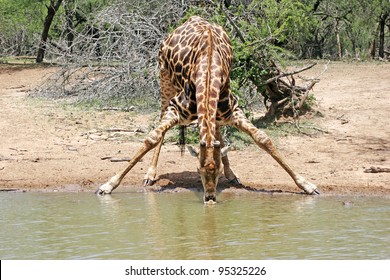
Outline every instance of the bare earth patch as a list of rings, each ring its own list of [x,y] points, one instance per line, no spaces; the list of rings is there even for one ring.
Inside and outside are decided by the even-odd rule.
[[[121,160],[131,157],[136,151],[149,129],[149,119],[156,116],[137,116],[132,113],[87,111],[59,105],[51,101],[39,101],[26,98],[28,91],[38,85],[47,74],[53,72],[55,68],[0,65],[0,190],[51,191],[93,191],[127,164]],[[294,169],[318,185],[323,195],[390,195],[390,124],[390,64],[380,63],[331,63],[314,90],[323,117],[316,117],[310,121],[326,132],[313,136],[299,135],[276,139],[277,145]],[[288,176],[269,155],[253,145],[243,150],[229,152],[229,157],[233,168],[245,187],[232,187],[222,178],[219,185],[220,191],[237,193],[251,191],[278,194],[301,193]],[[184,191],[203,189],[196,171],[196,160],[187,153],[181,158],[178,147],[167,143],[162,150],[158,168],[159,179],[151,189],[161,191]],[[126,176],[118,191],[140,191],[143,177],[151,160],[151,152]],[[313,74],[322,72],[321,64],[311,70]]]

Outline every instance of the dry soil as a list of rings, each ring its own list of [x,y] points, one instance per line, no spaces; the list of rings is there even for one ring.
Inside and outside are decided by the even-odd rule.
[[[158,113],[146,116],[114,111],[92,111],[63,105],[59,102],[26,98],[29,91],[41,83],[56,68],[18,65],[0,65],[0,190],[5,191],[13,190],[32,191],[92,191],[125,166],[127,162],[115,162],[115,160],[130,157],[135,153]],[[319,130],[311,135],[288,135],[274,140],[293,168],[320,188],[322,195],[371,195],[390,196],[390,172],[370,173],[366,171],[373,167],[380,171],[390,168],[390,63],[331,63],[314,88],[314,93],[322,116],[313,117],[308,121]],[[222,178],[218,190],[237,193],[254,191],[270,194],[300,194],[301,192],[289,177],[270,156],[253,144],[246,148],[230,152],[229,156],[232,167],[243,183],[243,187],[232,187]],[[179,148],[172,144],[165,144],[162,150],[158,170],[158,181],[150,189],[160,191],[194,191],[202,188],[196,169],[196,160],[187,153],[181,158]],[[118,191],[142,190],[141,184],[151,158],[151,152],[127,175]],[[320,62],[307,76],[316,75],[322,72],[324,64]]]

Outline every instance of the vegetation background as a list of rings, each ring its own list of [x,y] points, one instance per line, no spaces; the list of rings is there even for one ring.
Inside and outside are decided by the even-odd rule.
[[[35,94],[53,98],[65,98],[95,107],[125,110],[155,110],[159,105],[159,93],[157,55],[160,43],[168,33],[192,15],[200,15],[223,26],[229,32],[234,49],[234,68],[232,74],[232,87],[235,94],[241,97],[241,105],[248,110],[261,107],[263,103],[271,113],[271,105],[284,102],[279,111],[285,110],[286,104],[303,103],[292,97],[297,96],[294,78],[287,80],[290,91],[278,90],[278,97],[274,100],[268,80],[281,75],[280,64],[296,59],[363,60],[373,59],[384,60],[389,59],[390,33],[390,0],[226,0],[222,1],[202,0],[40,0],[0,0],[0,62],[7,63],[16,57],[60,66],[60,70],[43,84]],[[302,92],[305,102],[310,100],[307,96],[308,88]]]

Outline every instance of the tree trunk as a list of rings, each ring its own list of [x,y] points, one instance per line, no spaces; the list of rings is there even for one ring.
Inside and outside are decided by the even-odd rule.
[[[54,17],[62,2],[62,0],[50,0],[50,3],[48,7],[47,5],[47,15],[44,22],[43,30],[42,32],[37,55],[36,60],[37,63],[41,63],[43,60],[45,54],[46,46],[47,41],[50,28],[51,25]]]
[[[73,47],[74,35],[73,30],[74,26],[73,25],[72,14],[68,9],[65,11],[66,17],[66,36],[68,51],[67,49],[68,54],[71,54],[73,51]]]
[[[369,50],[369,54],[372,59],[374,59],[376,54],[376,39],[374,38],[370,44]]]
[[[340,37],[339,23],[340,19],[338,18],[336,18],[335,21],[335,30],[337,43],[338,51],[338,56],[339,60],[342,60],[342,49]]]
[[[65,2],[64,2],[63,6],[64,6],[66,22],[66,31],[67,50],[67,54],[72,54],[73,52],[74,32],[75,25],[73,19],[76,13],[77,13],[75,7],[74,0],[69,0]],[[76,21],[76,25],[78,24]]]
[[[390,15],[388,14],[382,14],[379,19],[379,56],[380,58],[384,58],[384,53],[385,35],[385,29],[387,17]]]

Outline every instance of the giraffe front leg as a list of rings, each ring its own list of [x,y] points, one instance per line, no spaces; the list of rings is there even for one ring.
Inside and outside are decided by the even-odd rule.
[[[158,145],[162,140],[167,130],[171,128],[179,122],[179,115],[173,107],[169,107],[163,117],[160,125],[154,130],[150,132],[149,136],[145,139],[143,144],[136,154],[129,162],[126,168],[121,172],[112,177],[108,182],[99,187],[99,189],[94,193],[101,195],[109,194],[115,189],[119,186],[122,180],[125,176],[141,159],[145,154]]]
[[[320,194],[318,188],[312,183],[311,183],[299,174],[295,173],[282,156],[274,145],[269,137],[262,131],[254,126],[245,116],[243,112],[239,108],[233,114],[231,121],[233,125],[250,136],[260,148],[264,149],[268,153],[277,161],[280,165],[293,179],[297,186],[309,194]]]
[[[230,163],[227,155],[227,150],[228,150],[225,146],[222,135],[220,126],[217,126],[216,133],[216,138],[220,141],[221,145],[221,150],[226,152],[222,152],[222,158],[221,158],[223,165],[224,170],[224,174],[227,180],[232,184],[237,184],[237,185],[241,184],[239,179],[230,167]]]
[[[160,140],[162,141],[160,141],[155,149],[150,167],[149,167],[147,172],[144,177],[143,185],[144,187],[149,186],[151,186],[155,183],[157,165],[159,156],[163,142],[163,139]]]
[[[100,195],[111,194],[113,190],[117,188],[120,184],[122,180],[125,176],[139,161],[149,150],[153,148],[153,141],[154,140],[149,137],[147,137],[144,142],[143,146],[139,149],[137,153],[129,162],[126,168],[121,172],[112,177],[108,182],[99,187],[95,194]]]

